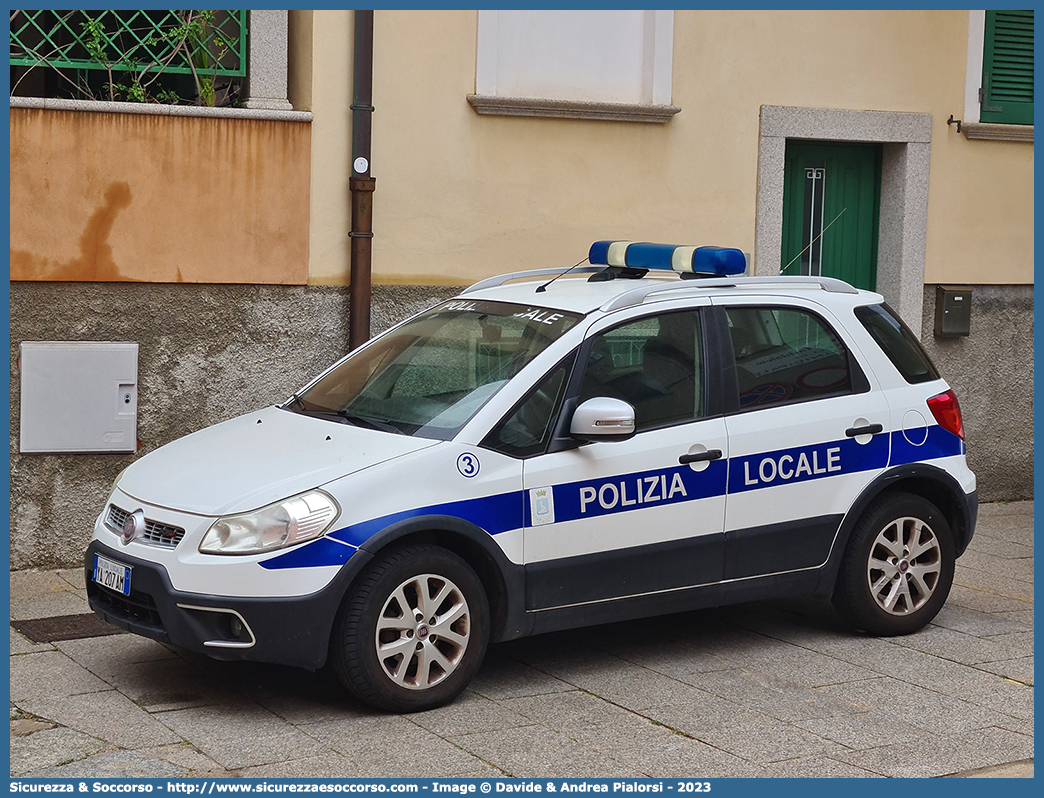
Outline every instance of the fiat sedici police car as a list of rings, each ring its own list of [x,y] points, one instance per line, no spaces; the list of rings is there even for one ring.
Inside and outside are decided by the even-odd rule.
[[[958,558],[972,537],[977,511],[975,477],[967,468],[959,403],[914,336],[877,294],[819,277],[743,277],[748,261],[740,250],[601,241],[590,248],[590,266],[516,273],[491,278],[380,335],[329,368],[285,402],[194,433],[139,459],[119,477],[97,522],[85,560],[90,607],[104,619],[129,631],[220,659],[246,659],[318,669],[330,660],[343,683],[364,703],[398,712],[442,705],[459,694],[477,673],[488,644],[543,632],[746,601],[798,596],[830,598],[853,627],[878,635],[910,634],[931,621],[946,600]]]

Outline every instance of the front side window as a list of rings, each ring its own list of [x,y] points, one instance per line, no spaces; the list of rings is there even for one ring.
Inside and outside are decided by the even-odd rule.
[[[700,339],[699,318],[696,312],[677,312],[638,320],[602,333],[595,337],[590,348],[578,397],[579,404],[590,398],[604,396],[623,400],[634,406],[637,431],[693,420],[703,415],[702,382],[700,372]]]
[[[515,457],[523,458],[544,452],[550,440],[556,415],[575,357],[575,352],[550,371],[489,435],[482,445]]]
[[[729,329],[736,360],[740,407],[744,409],[822,398],[852,392],[852,383],[847,350],[834,332],[818,317],[801,309],[778,307],[734,307],[727,310]]]
[[[321,416],[393,432],[445,440],[452,438],[499,389],[582,317],[577,314],[499,302],[454,300],[388,333],[345,360],[285,406],[287,410]]]

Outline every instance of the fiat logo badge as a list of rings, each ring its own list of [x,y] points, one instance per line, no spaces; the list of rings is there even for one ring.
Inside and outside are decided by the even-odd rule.
[[[145,520],[143,511],[139,509],[127,517],[123,525],[121,538],[123,545],[127,545],[136,537],[140,534],[145,531]]]

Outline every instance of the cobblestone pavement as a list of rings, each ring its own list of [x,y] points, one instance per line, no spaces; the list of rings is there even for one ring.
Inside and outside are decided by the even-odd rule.
[[[759,603],[541,636],[493,647],[475,684],[451,706],[412,715],[377,715],[350,700],[330,675],[274,666],[210,661],[126,633],[39,644],[11,629],[11,775],[39,777],[834,777],[1033,776],[1033,502],[983,505],[976,537],[959,563],[950,599],[933,624],[915,635],[885,640],[854,634],[842,627],[830,606],[806,602]],[[81,571],[11,572],[11,622],[88,613]]]

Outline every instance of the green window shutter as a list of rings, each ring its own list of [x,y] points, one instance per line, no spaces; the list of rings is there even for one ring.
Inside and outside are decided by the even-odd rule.
[[[988,11],[986,13],[980,121],[985,122],[1017,124],[1033,124],[1033,70],[1034,64],[1033,11]]]

